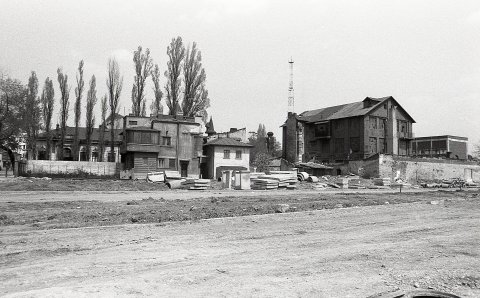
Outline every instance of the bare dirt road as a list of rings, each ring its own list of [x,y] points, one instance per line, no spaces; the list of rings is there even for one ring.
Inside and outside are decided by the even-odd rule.
[[[476,197],[440,199],[436,205],[423,201],[404,204],[358,207],[177,222],[41,230],[30,228],[19,229],[15,226],[3,226],[0,235],[0,294],[9,297],[49,296],[54,297],[130,296],[181,297],[190,296],[203,297],[365,297],[372,294],[396,289],[431,288],[456,294],[465,297],[480,297],[480,200]]]

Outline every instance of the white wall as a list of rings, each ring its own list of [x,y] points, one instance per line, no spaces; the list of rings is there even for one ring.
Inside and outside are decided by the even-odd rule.
[[[224,166],[237,166],[244,167],[247,169],[249,168],[250,156],[250,147],[242,147],[220,146],[214,146],[213,163],[213,175],[215,175],[217,167]],[[224,150],[230,150],[230,159],[224,159]],[[236,151],[238,150],[242,151],[241,159],[236,159]]]

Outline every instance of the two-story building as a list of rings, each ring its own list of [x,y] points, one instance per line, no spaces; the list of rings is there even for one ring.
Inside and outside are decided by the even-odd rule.
[[[203,145],[206,158],[206,173],[204,174],[204,178],[217,179],[222,176],[222,171],[229,170],[231,171],[236,170],[249,170],[250,154],[250,149],[252,145],[244,143],[232,138],[216,138]]]
[[[170,116],[172,115],[159,115],[155,117],[143,117],[130,115],[124,117],[123,143],[121,148],[122,160],[125,170],[133,170],[133,178],[145,178],[148,172],[166,170],[178,170],[183,178],[189,176],[196,177],[200,177],[200,168],[203,161],[202,149],[203,141],[203,134],[201,131],[201,117],[193,118],[189,118],[182,115]]]
[[[282,126],[283,130],[283,158],[292,163],[309,161],[313,159],[318,162],[329,163],[363,159],[378,153],[398,155],[411,155],[412,149],[412,124],[416,122],[400,105],[394,98],[390,97],[376,98],[367,97],[362,101],[314,110],[304,112],[298,115],[290,112],[286,121]]]

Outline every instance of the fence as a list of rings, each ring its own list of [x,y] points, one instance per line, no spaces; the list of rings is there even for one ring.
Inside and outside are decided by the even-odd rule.
[[[29,176],[81,176],[85,177],[94,176],[101,176],[118,177],[120,170],[120,164],[113,162],[93,162],[71,161],[56,161],[34,160],[29,160],[19,165],[19,174]]]

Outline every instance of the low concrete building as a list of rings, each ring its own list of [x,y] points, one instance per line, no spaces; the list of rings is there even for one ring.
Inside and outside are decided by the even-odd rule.
[[[219,138],[208,142],[203,145],[204,149],[204,153],[207,157],[205,173],[202,175],[204,178],[217,179],[222,176],[222,171],[227,170],[249,170],[250,154],[250,148],[253,147],[249,144],[243,143],[231,138]]]
[[[467,151],[468,143],[468,138],[464,137],[455,136],[449,135],[444,135],[440,136],[436,136],[418,137],[413,140],[412,145],[412,155],[418,157],[429,157],[457,159],[463,160],[467,160],[468,155]]]

